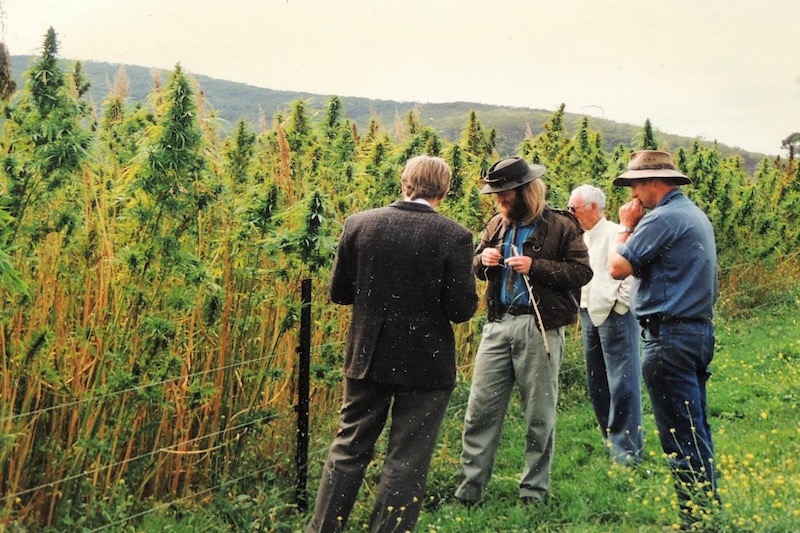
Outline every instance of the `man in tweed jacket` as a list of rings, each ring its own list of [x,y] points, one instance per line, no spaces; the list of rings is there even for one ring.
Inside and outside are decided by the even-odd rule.
[[[369,531],[413,531],[420,509],[429,467],[439,430],[456,378],[454,333],[451,324],[469,320],[477,308],[475,281],[471,266],[473,245],[470,231],[435,211],[436,206],[448,192],[451,172],[444,160],[423,155],[409,160],[401,177],[404,200],[353,215],[346,220],[334,264],[330,288],[331,299],[335,303],[354,306],[346,351],[344,394],[339,426],[323,470],[314,516],[306,531],[341,531],[345,526],[374,450],[374,444],[391,414],[389,441]]]

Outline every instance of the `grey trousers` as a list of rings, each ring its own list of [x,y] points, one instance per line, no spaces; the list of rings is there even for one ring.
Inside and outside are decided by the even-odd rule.
[[[330,449],[323,471],[313,516],[306,533],[343,531],[363,480],[365,471],[373,457],[375,444],[391,412],[387,452],[381,471],[380,481],[369,527],[370,532],[410,531],[414,529],[420,511],[430,463],[452,390],[415,389],[346,378],[339,428]]]
[[[504,419],[514,384],[519,389],[527,428],[525,446],[525,465],[520,479],[519,496],[541,500],[548,492],[555,440],[556,409],[558,394],[558,379],[564,348],[564,327],[546,331],[551,356],[545,352],[543,340],[532,315],[511,316],[506,314],[499,322],[490,322],[485,325],[475,361],[471,387],[463,430],[461,460],[462,480],[455,494],[458,499],[475,502],[480,498],[491,477]]]

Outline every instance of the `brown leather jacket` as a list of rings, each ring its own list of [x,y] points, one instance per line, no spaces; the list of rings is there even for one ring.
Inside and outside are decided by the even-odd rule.
[[[577,322],[581,287],[590,281],[593,275],[586,246],[582,237],[583,231],[577,220],[569,212],[546,208],[535,231],[523,244],[522,254],[531,257],[532,263],[528,277],[545,329],[551,329]],[[500,214],[496,214],[488,223],[483,232],[473,260],[473,269],[479,279],[488,281],[486,296],[489,321],[499,321],[503,314],[500,302],[500,282],[503,266],[487,267],[481,263],[480,255],[484,248],[491,247],[500,249],[508,227]]]

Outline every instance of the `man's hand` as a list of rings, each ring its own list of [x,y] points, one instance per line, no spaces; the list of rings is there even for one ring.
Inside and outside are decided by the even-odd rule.
[[[620,225],[634,228],[644,215],[644,209],[640,199],[634,199],[620,207],[619,214]]]
[[[503,257],[501,253],[495,248],[484,248],[481,253],[481,263],[485,266],[489,267],[496,266],[501,266],[503,263]]]
[[[529,274],[532,261],[530,257],[523,255],[517,255],[506,259],[505,263],[508,267],[513,269],[514,271],[525,275]]]

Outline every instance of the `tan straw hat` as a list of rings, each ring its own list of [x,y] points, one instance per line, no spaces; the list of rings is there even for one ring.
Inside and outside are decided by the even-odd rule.
[[[637,179],[656,178],[668,179],[677,185],[691,184],[691,180],[687,176],[676,170],[671,156],[668,152],[652,150],[642,150],[631,153],[627,171],[614,179],[613,184],[619,186],[630,186],[632,181]]]

